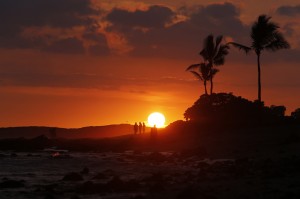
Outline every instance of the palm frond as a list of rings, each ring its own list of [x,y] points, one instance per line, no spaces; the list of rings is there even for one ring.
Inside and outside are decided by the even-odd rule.
[[[218,55],[220,47],[221,47],[221,43],[223,39],[223,36],[221,35],[217,37],[216,40],[214,51],[213,55],[212,55],[214,58],[214,60],[217,55]]]
[[[218,74],[219,70],[214,68],[215,69],[211,69],[210,74],[213,78],[216,74],[217,72]]]
[[[282,34],[278,32],[277,31],[275,35],[274,33],[274,36],[275,40],[271,42],[267,45],[266,44],[265,49],[271,51],[275,51],[281,49],[286,49],[290,48],[290,47],[289,43],[285,40]]]
[[[202,81],[203,81],[203,80],[202,76],[198,73],[194,71],[190,71],[195,77]]]
[[[239,49],[240,50],[244,51],[246,54],[250,51],[253,50],[249,47],[241,44],[239,44],[235,42],[229,42],[228,45],[231,45]]]
[[[203,60],[208,60],[209,58],[213,56],[215,47],[214,40],[214,36],[211,34],[209,35],[204,39],[204,44],[203,49],[199,54],[205,59]]]
[[[220,46],[221,43],[223,39],[223,37],[224,36],[220,35],[216,38],[216,46]]]
[[[219,48],[219,49],[214,59],[214,64],[218,66],[219,65],[223,65],[225,62],[225,56],[229,53],[228,48],[229,50],[229,46],[227,45],[221,45]]]
[[[193,64],[189,66],[186,70],[187,71],[195,69],[199,67],[200,67],[201,64],[200,63],[198,64]]]

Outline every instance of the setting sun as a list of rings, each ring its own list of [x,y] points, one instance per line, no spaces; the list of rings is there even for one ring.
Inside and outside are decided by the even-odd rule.
[[[148,123],[152,128],[155,124],[157,128],[160,128],[165,126],[165,119],[164,115],[158,112],[153,112],[155,113],[151,113],[148,117]]]

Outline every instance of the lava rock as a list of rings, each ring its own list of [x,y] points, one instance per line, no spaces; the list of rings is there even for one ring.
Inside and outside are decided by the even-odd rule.
[[[73,172],[66,174],[63,178],[62,180],[65,181],[82,181],[83,179],[83,177],[79,174],[75,172]]]
[[[82,171],[79,173],[83,175],[88,175],[90,170],[88,169],[90,168],[84,167]]]
[[[0,189],[9,188],[20,188],[25,187],[25,186],[24,182],[26,181],[20,180],[6,180],[0,183]]]

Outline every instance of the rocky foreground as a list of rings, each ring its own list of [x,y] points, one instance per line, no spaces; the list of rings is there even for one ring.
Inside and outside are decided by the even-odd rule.
[[[59,199],[65,198],[74,199],[113,198],[136,199],[160,198],[169,199],[185,199],[202,198],[206,199],[241,198],[253,199],[262,198],[279,199],[284,198],[295,199],[300,197],[300,156],[291,156],[267,158],[255,158],[219,159],[215,160],[205,159],[199,153],[156,152],[127,151],[120,153],[75,153],[68,156],[58,156],[52,157],[47,154],[41,153],[26,154],[22,153],[2,153],[0,160],[0,194],[2,199],[15,198],[13,199],[24,198]]]

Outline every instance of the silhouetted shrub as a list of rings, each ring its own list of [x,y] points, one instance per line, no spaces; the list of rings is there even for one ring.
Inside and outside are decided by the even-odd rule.
[[[283,118],[285,115],[286,107],[282,106],[279,106],[271,105],[270,110],[271,110],[273,115],[279,117]]]
[[[255,124],[259,122],[270,123],[276,123],[283,120],[286,108],[283,106],[275,106],[267,107],[257,101],[252,102],[239,96],[235,96],[230,93],[216,93],[211,95],[203,95],[195,102],[193,106],[189,108],[185,111],[184,116],[187,121],[194,121],[200,123],[214,124],[239,125],[251,125]]]
[[[300,108],[298,108],[293,112],[291,114],[292,118],[298,123],[300,123]]]

